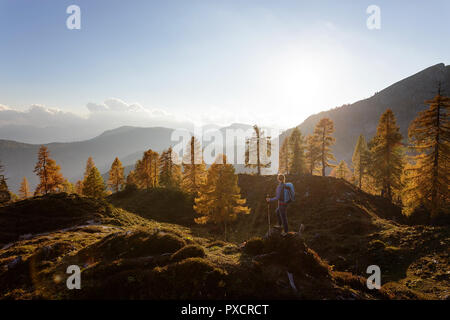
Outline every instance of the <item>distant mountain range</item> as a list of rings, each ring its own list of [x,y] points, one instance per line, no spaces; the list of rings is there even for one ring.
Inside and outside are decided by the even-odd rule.
[[[323,117],[330,117],[334,122],[336,143],[333,150],[338,161],[345,160],[350,163],[355,143],[359,134],[364,134],[368,140],[375,134],[378,121],[381,115],[387,108],[391,108],[395,114],[402,133],[406,137],[409,124],[416,117],[418,112],[426,108],[425,101],[432,98],[436,94],[438,82],[442,82],[442,89],[445,94],[450,95],[450,67],[443,64],[438,64],[400,81],[375,94],[369,98],[310,116],[298,126],[304,135],[311,133],[319,120]],[[159,127],[145,128],[126,126],[107,131],[92,139],[75,142],[46,144],[50,151],[52,156],[62,168],[63,174],[72,181],[81,178],[87,158],[92,156],[97,166],[101,172],[106,172],[116,156],[123,162],[124,166],[128,166],[127,171],[131,169],[136,160],[141,158],[143,151],[150,148],[159,152],[173,144],[171,137],[173,129]],[[39,145],[35,144],[29,144],[8,140],[0,140],[0,160],[5,166],[9,187],[16,192],[22,178],[26,176],[33,188],[37,182],[33,169],[36,162]],[[209,126],[208,129],[224,131],[228,128],[248,130],[252,126],[245,124],[234,124],[228,127]],[[281,142],[292,129],[289,129],[280,136]],[[242,166],[238,166],[238,171],[244,170]]]
[[[92,156],[96,165],[101,172],[106,172],[110,167],[115,157],[119,157],[125,167],[129,165],[128,172],[137,160],[141,158],[144,151],[150,149],[159,152],[178,142],[171,140],[173,129],[158,127],[145,128],[125,126],[112,130],[106,131],[95,138],[83,141],[63,143],[54,143],[44,144],[50,150],[51,156],[61,167],[63,175],[73,182],[82,176],[88,156]],[[14,192],[18,190],[21,181],[24,176],[28,179],[32,188],[37,184],[38,180],[33,171],[37,158],[37,153],[40,145],[23,143],[9,140],[0,140],[0,160],[5,167],[8,185]],[[250,129],[251,125],[241,124],[234,124],[228,127],[221,128],[216,126],[209,126],[204,129],[224,131],[229,128],[239,128],[245,130]]]

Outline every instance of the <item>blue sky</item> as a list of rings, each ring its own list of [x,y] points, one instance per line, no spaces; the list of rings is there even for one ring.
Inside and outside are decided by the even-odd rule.
[[[84,1],[42,0],[0,0],[0,105],[23,110],[34,104],[84,115],[89,113],[87,103],[102,104],[107,98],[116,98],[127,104],[138,104],[145,109],[201,123],[229,123],[238,121],[287,128],[301,123],[308,115],[365,98],[399,80],[434,64],[450,62],[450,2],[446,0],[424,1],[271,1],[260,0],[220,1],[143,1],[89,0]],[[66,9],[71,3],[81,7],[81,30],[67,30],[66,25]],[[366,8],[373,3],[381,8],[381,30],[368,30]],[[147,125],[153,125],[150,117]],[[122,117],[124,125],[128,118]]]

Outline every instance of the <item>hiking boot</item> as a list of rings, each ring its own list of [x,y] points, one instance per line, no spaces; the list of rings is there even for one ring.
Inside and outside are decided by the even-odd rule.
[[[285,236],[288,234],[286,232],[282,231],[281,234],[281,236]]]

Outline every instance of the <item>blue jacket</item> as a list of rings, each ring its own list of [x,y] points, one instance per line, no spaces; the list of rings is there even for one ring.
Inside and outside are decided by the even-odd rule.
[[[269,202],[278,201],[279,206],[282,199],[283,201],[284,199],[284,194],[281,193],[284,192],[283,183],[279,183],[279,184],[276,189],[276,196],[272,198],[270,198]],[[283,196],[283,199],[280,198]]]

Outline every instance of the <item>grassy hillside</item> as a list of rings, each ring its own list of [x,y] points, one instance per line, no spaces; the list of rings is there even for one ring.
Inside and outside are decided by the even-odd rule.
[[[0,249],[0,297],[4,299],[181,299],[238,299],[242,298],[305,299],[385,299],[395,297],[392,290],[370,291],[365,287],[365,279],[346,273],[335,271],[304,243],[295,232],[283,237],[275,233],[270,237],[263,239],[256,238],[241,246],[195,235],[189,228],[148,220],[105,203],[96,203],[89,199],[61,194],[27,200],[1,209],[1,215],[4,223],[12,225],[25,222],[33,216],[34,221],[42,218],[44,222],[50,215],[54,221],[64,221],[45,228],[41,225],[35,230],[30,226],[22,229],[32,233],[27,237],[4,246]],[[67,266],[76,264],[82,269],[82,290],[67,290],[65,283]],[[4,239],[9,239],[23,232],[12,228],[14,235],[4,235],[4,229],[0,232]],[[286,272],[292,272],[296,291],[290,286]],[[84,219],[95,220],[97,224],[86,225]],[[46,233],[34,234],[45,230],[61,228]],[[61,210],[61,202],[65,203],[65,210]],[[47,210],[33,210],[45,206]],[[17,221],[16,214],[21,218]]]
[[[336,270],[353,273],[362,276],[366,276],[366,267],[373,264],[379,265],[382,271],[382,282],[408,287],[420,294],[440,299],[450,295],[449,255],[448,250],[450,242],[450,227],[410,225],[408,220],[401,214],[401,209],[382,197],[366,194],[344,180],[330,177],[304,176],[287,178],[294,183],[297,200],[288,208],[288,219],[291,230],[297,231],[302,223],[305,227],[304,236],[307,245],[314,250]],[[267,212],[267,205],[264,200],[266,194],[273,195],[277,183],[275,176],[265,176],[239,175],[239,183],[241,191],[252,211],[250,215],[243,217],[232,224],[228,239],[233,243],[239,244],[253,237],[264,235],[268,231]],[[143,201],[145,193],[140,191],[130,193],[121,201],[110,200],[116,205],[133,204],[133,212],[148,218],[160,218],[151,207],[150,202]],[[191,230],[197,235],[222,238],[222,228],[215,226],[199,226],[192,225]],[[187,220],[178,220],[177,215],[167,215],[165,220],[174,223],[183,223]],[[272,225],[276,223],[275,210],[277,204],[271,204],[270,211]],[[170,211],[172,205],[166,201],[165,211]],[[171,203],[179,203],[178,199]],[[126,210],[132,208],[123,206]],[[189,215],[194,214],[188,210]]]

